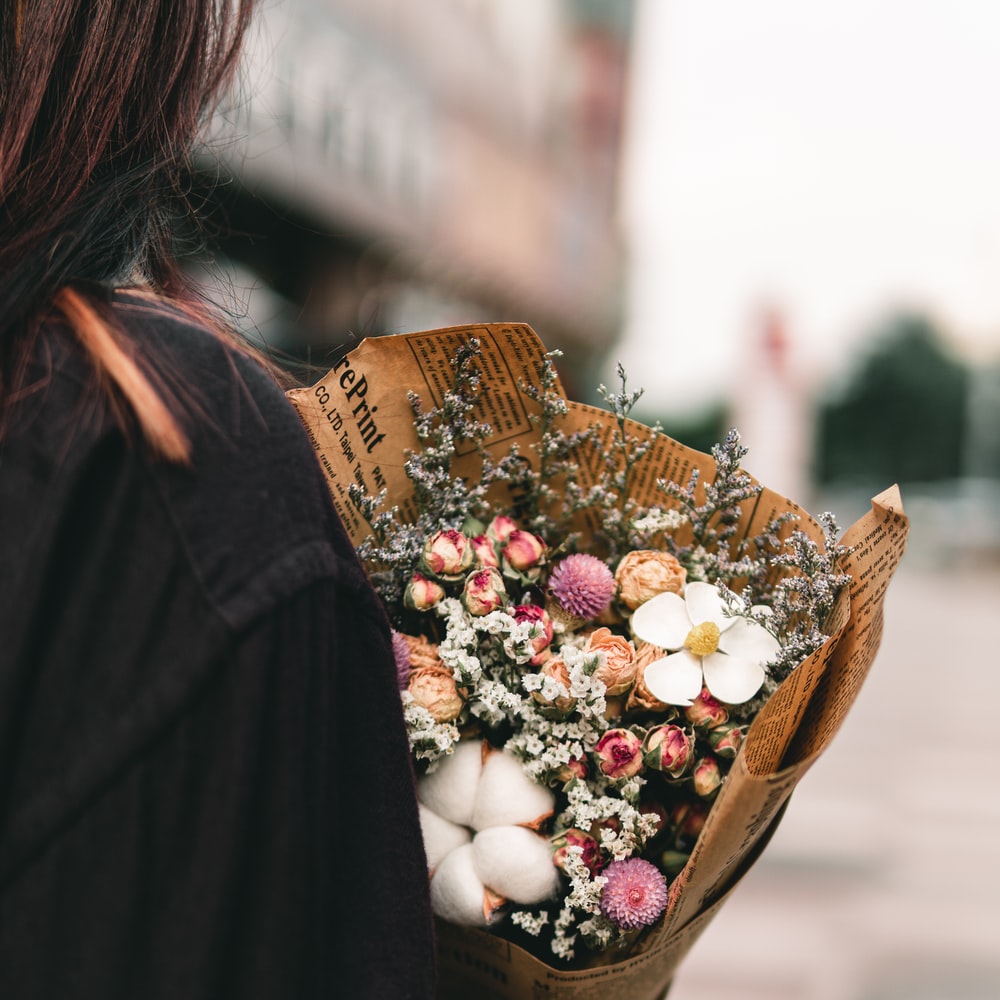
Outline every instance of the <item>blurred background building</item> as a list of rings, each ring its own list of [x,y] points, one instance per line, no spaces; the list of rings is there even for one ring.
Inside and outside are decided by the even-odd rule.
[[[220,168],[232,180],[215,194],[211,210],[237,294],[243,288],[251,326],[276,349],[317,358],[357,337],[487,320],[528,321],[551,347],[566,348],[568,373],[616,339],[620,330],[623,248],[618,223],[619,165],[632,6],[630,0],[428,0],[283,0],[266,4],[246,75],[246,93],[227,116],[202,162],[209,181]]]

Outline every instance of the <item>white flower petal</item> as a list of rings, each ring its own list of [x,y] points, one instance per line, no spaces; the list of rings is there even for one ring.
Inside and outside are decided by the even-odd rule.
[[[421,803],[419,807],[419,817],[423,841],[429,870],[433,872],[448,853],[471,840],[471,833],[466,827],[455,824],[438,815]]]
[[[484,902],[485,888],[475,869],[472,843],[454,849],[441,862],[430,882],[430,893],[433,912],[449,922],[460,925],[486,927],[488,922],[485,915]]]
[[[632,615],[631,626],[633,636],[665,649],[680,649],[692,627],[692,623],[684,599],[670,592],[664,592],[655,596],[641,605]]]
[[[443,759],[435,769],[420,779],[418,783],[418,798],[429,808],[438,815],[459,825],[467,826],[471,824],[477,789],[482,769],[482,744],[477,739],[459,742],[451,755]]]
[[[687,584],[685,588],[685,599],[687,603],[687,611],[691,621],[696,625],[712,621],[723,632],[733,624],[733,619],[724,614],[725,605],[715,585],[696,581]]]
[[[720,653],[714,653],[702,659],[705,685],[716,699],[731,705],[741,704],[754,696],[760,688],[765,678],[765,672],[758,662]]]
[[[548,840],[522,827],[514,826],[499,826],[479,832],[473,840],[473,857],[477,875],[486,886],[505,898],[519,904],[532,905],[554,896],[559,884],[558,870],[552,860],[552,851]]]
[[[483,767],[477,791],[470,825],[477,830],[504,825],[528,824],[552,813],[555,805],[554,796],[550,789],[536,782],[526,774],[519,760],[507,750],[490,753]]]
[[[700,694],[703,684],[701,658],[693,655],[687,650],[683,650],[652,662],[645,669],[643,676],[644,683],[652,695],[658,700],[668,704],[687,706]]]
[[[720,637],[719,648],[724,652],[733,656],[763,664],[775,658],[780,651],[780,645],[773,635],[762,626],[743,618],[738,618],[733,621],[733,625]]]

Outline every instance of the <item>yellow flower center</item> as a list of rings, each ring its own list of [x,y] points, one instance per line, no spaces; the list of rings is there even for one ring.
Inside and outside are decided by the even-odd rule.
[[[694,627],[688,634],[683,644],[696,656],[705,656],[715,652],[718,647],[720,632],[718,626],[711,622],[705,622]]]

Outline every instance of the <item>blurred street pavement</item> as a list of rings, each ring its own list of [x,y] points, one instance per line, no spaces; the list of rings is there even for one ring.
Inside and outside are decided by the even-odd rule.
[[[888,592],[883,646],[855,706],[827,752],[801,782],[768,849],[688,955],[669,993],[669,1000],[995,1000],[1000,999],[1000,783],[997,726],[1000,701],[1000,650],[994,636],[1000,605],[1000,564],[935,565],[935,559],[908,552]]]

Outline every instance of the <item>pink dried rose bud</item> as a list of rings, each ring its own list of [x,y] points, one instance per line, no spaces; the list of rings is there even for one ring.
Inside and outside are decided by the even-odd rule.
[[[681,843],[690,845],[696,840],[704,826],[709,811],[705,804],[698,802],[683,802],[676,805],[671,813],[671,820],[674,825],[678,839]]]
[[[598,766],[603,773],[613,779],[624,779],[636,776],[642,769],[643,765],[642,742],[638,736],[629,730],[622,728],[612,728],[605,732],[594,748],[593,755]]]
[[[644,743],[644,762],[647,766],[659,771],[672,778],[679,778],[686,773],[693,759],[693,745],[690,736],[680,727],[668,724],[655,726],[647,733]]]
[[[554,632],[552,620],[543,607],[532,605],[519,605],[514,607],[512,614],[516,622],[520,624],[528,622],[535,626],[534,633],[531,639],[531,644],[535,654],[530,660],[531,665],[536,666],[542,663],[546,658],[548,649],[552,641]]]
[[[595,652],[601,654],[601,661],[593,675],[606,685],[606,695],[613,697],[623,694],[630,689],[635,680],[637,665],[635,650],[630,640],[611,632],[609,628],[603,626],[594,630],[589,636],[586,648],[587,652]]]
[[[560,767],[556,775],[558,781],[567,782],[577,779],[583,780],[587,778],[590,770],[587,761],[581,758],[572,758]]]
[[[471,542],[475,556],[475,562],[481,568],[499,568],[499,560],[493,543],[487,535],[481,534],[472,538]]]
[[[486,535],[496,543],[500,544],[504,543],[512,532],[518,529],[517,523],[508,516],[498,515],[492,519],[486,530]]]
[[[597,840],[586,832],[576,828],[570,828],[554,836],[551,841],[553,848],[553,861],[557,868],[566,873],[566,860],[570,853],[569,848],[581,848],[581,859],[592,875],[598,874],[604,863]]]
[[[640,928],[655,923],[666,907],[668,894],[665,876],[652,863],[640,858],[631,858],[611,862],[601,873],[607,879],[601,896],[600,905],[601,912],[619,927],[628,930]]]
[[[475,556],[471,540],[460,531],[453,529],[446,529],[435,533],[428,538],[425,544],[423,554],[423,563],[427,570],[437,576],[448,579],[457,579],[472,566]]]
[[[438,723],[450,722],[457,718],[461,711],[464,703],[451,674],[446,670],[433,667],[426,667],[412,671],[409,678],[408,689],[416,704],[426,709]]]
[[[656,595],[665,592],[680,593],[685,585],[686,571],[674,556],[669,553],[651,550],[638,550],[625,554],[615,572],[619,599],[629,610],[634,610]]]
[[[445,596],[445,591],[438,583],[416,571],[404,591],[404,605],[411,610],[422,611],[432,610]]]
[[[715,727],[708,734],[708,741],[717,755],[726,759],[735,758],[742,744],[746,731],[746,727],[730,724],[726,724]]]
[[[571,714],[576,707],[577,699],[569,694],[570,684],[571,683],[568,669],[565,663],[560,657],[550,656],[541,666],[539,673],[543,676],[555,680],[565,688],[566,694],[552,698],[545,695],[540,691],[532,691],[532,698],[539,705],[543,715],[550,718],[562,719]]]
[[[501,550],[503,568],[519,575],[528,575],[536,578],[545,559],[546,549],[545,543],[535,534],[521,530],[514,530],[508,536]]]
[[[615,581],[611,570],[600,558],[587,554],[571,554],[555,565],[549,579],[549,592],[557,607],[572,619],[580,623],[598,618],[609,606],[615,593]]]
[[[484,616],[502,608],[506,601],[506,592],[504,583],[499,571],[493,568],[486,568],[470,573],[466,579],[462,596],[463,605],[471,615],[478,617]]]
[[[697,727],[705,729],[711,729],[727,722],[729,717],[728,709],[717,699],[713,697],[707,688],[703,687],[700,694],[695,698],[691,705],[684,708],[684,713],[687,720]]]
[[[722,782],[722,773],[718,761],[710,755],[704,757],[695,764],[693,775],[693,785],[695,793],[703,798],[707,798],[715,794]]]

